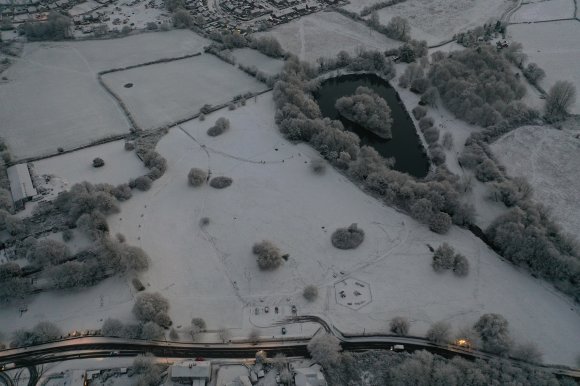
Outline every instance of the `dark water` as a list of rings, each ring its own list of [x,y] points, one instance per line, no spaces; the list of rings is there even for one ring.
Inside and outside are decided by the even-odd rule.
[[[361,138],[361,145],[368,145],[373,147],[385,158],[395,157],[396,162],[393,169],[404,172],[419,178],[425,177],[429,170],[430,163],[416,131],[413,122],[399,101],[397,92],[385,81],[375,75],[369,74],[362,75],[355,74],[341,76],[324,81],[315,96],[324,117],[340,120],[346,129],[356,133]],[[385,99],[391,110],[391,116],[393,120],[392,129],[392,139],[388,140],[383,139],[366,129],[340,116],[334,107],[337,99],[343,96],[351,96],[359,86],[364,86],[369,88]]]

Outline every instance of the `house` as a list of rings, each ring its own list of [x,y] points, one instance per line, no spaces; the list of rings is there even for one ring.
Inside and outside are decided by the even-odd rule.
[[[30,201],[33,197],[37,195],[37,192],[33,185],[27,164],[23,163],[9,167],[7,170],[13,202],[16,209],[24,209],[25,205],[25,202]]]
[[[196,386],[205,386],[210,379],[211,375],[211,363],[208,361],[195,361],[189,360],[172,365],[170,369],[170,379],[175,383]]]
[[[294,378],[296,386],[328,386],[324,376],[320,370],[320,366],[315,365],[307,368],[298,368],[294,369]]]

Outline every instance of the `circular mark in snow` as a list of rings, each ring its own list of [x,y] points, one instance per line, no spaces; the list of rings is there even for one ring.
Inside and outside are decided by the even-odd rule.
[[[123,86],[126,88],[130,88],[133,87],[133,83],[127,83]]]

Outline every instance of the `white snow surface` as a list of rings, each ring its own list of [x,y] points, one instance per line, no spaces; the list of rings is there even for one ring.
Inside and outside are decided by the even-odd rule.
[[[531,2],[524,4],[514,13],[510,19],[510,22],[522,22],[520,23],[542,21],[574,17],[574,0],[547,0],[543,1]]]
[[[580,62],[580,23],[576,21],[559,21],[555,22],[511,25],[507,28],[509,38],[523,44],[523,50],[528,56],[528,61],[537,63],[546,73],[546,77],[538,83],[547,91],[556,81],[563,80],[571,81],[575,85],[577,90],[580,90],[580,72],[577,67]],[[580,113],[580,97],[577,97],[575,103],[569,111],[575,114]]]
[[[140,277],[150,292],[160,292],[171,301],[170,315],[176,326],[188,326],[193,316],[204,318],[212,329],[221,326],[233,329],[232,336],[245,336],[255,326],[266,327],[279,319],[271,310],[278,305],[285,316],[292,303],[298,306],[298,314],[320,314],[346,333],[385,331],[392,317],[405,316],[411,320],[411,334],[422,335],[434,321],[447,320],[456,329],[474,323],[482,313],[502,313],[510,323],[511,334],[520,341],[533,340],[541,347],[547,363],[573,364],[578,348],[574,337],[580,336],[580,314],[577,307],[547,284],[505,262],[468,231],[455,227],[445,236],[435,234],[405,215],[370,197],[330,166],[322,176],[312,174],[308,164],[319,155],[306,144],[294,145],[283,139],[274,123],[274,106],[270,92],[233,111],[223,110],[209,115],[205,121],[193,120],[173,129],[159,142],[157,149],[168,161],[168,172],[147,192],[137,192],[132,199],[121,204],[121,213],[109,217],[111,233],[124,233],[128,243],[142,247],[151,256],[151,268]],[[66,330],[99,328],[106,316],[132,322],[131,310],[135,294],[128,279],[112,278],[94,287],[72,293],[67,291],[43,293],[27,300],[28,311],[20,318],[17,305],[0,311],[0,323],[5,333],[32,326],[40,320],[51,320]],[[450,273],[436,274],[430,266],[432,256],[426,244],[436,247],[447,241],[470,260],[470,275],[465,278],[456,278]],[[373,301],[357,311],[337,304],[334,284],[348,277],[370,284]],[[288,262],[275,271],[260,272],[251,251],[253,243],[264,239],[271,240],[290,256]],[[329,243],[332,230],[354,223],[365,230],[365,241],[354,251],[337,250]],[[206,185],[194,189],[187,184],[187,174],[191,167],[209,168],[214,176],[223,175],[233,177],[233,184],[226,189],[216,190]],[[218,137],[207,137],[206,131],[220,115],[232,122],[230,130]],[[308,283],[319,287],[319,298],[311,304],[302,298],[302,290]],[[259,330],[262,336],[279,334],[277,326]],[[251,316],[256,307],[270,306],[270,313]],[[209,225],[201,228],[198,223],[203,216],[210,219]]]
[[[41,179],[43,187],[50,191],[48,198],[55,197],[59,192],[67,190],[74,184],[86,181],[94,184],[105,183],[116,185],[129,182],[130,178],[135,178],[148,173],[148,170],[139,159],[134,151],[128,151],[124,149],[125,141],[116,141],[40,160],[32,163],[33,173]],[[105,165],[99,168],[94,168],[91,163],[95,157],[100,157],[105,161]],[[49,181],[45,180],[48,175]]]
[[[385,25],[395,16],[401,16],[408,20],[411,26],[411,37],[418,39],[425,39],[430,45],[452,38],[454,34],[485,24],[491,20],[498,20],[503,13],[515,5],[513,0],[487,0],[483,1],[467,0],[408,0],[377,11],[381,23]]]
[[[247,312],[257,306],[298,304],[299,314],[323,314],[342,330],[350,332],[384,331],[390,319],[400,314],[411,318],[413,334],[423,334],[432,322],[445,319],[457,327],[475,322],[482,313],[497,312],[506,317],[516,338],[536,341],[544,351],[548,362],[572,363],[578,347],[569,338],[580,334],[580,315],[572,303],[547,285],[503,261],[469,232],[454,227],[447,236],[436,235],[406,216],[368,196],[332,168],[323,176],[314,176],[307,164],[319,156],[307,145],[291,145],[280,136],[274,124],[273,104],[269,93],[237,110],[212,114],[204,123],[195,120],[174,129],[159,142],[157,150],[168,160],[168,173],[155,183],[150,192],[139,194],[122,205],[121,220],[111,218],[111,231],[125,234],[129,243],[139,245],[151,255],[153,265],[143,276],[151,291],[159,291],[170,299],[172,306],[170,313],[176,324],[187,324],[193,315],[204,317],[210,325],[233,325],[247,329]],[[450,274],[435,274],[430,265],[431,255],[425,244],[437,246],[446,240],[470,260],[471,275],[461,280]],[[370,284],[373,302],[357,311],[338,305],[335,300],[334,283],[350,276]],[[272,273],[259,271],[251,251],[253,243],[263,239],[271,240],[290,256],[287,264]],[[331,246],[330,235],[333,230],[356,221],[366,234],[364,243],[355,251],[336,250]],[[206,185],[195,189],[187,185],[186,176],[191,167],[210,168],[212,176],[225,175],[233,178],[233,184],[225,190],[216,190]],[[218,114],[227,117],[232,123],[231,129],[220,137],[210,138],[204,133]],[[300,295],[306,284],[316,284],[320,290],[319,300],[308,304]],[[210,217],[210,224],[202,229],[198,224],[202,217]]]
[[[129,132],[129,122],[116,102],[97,81],[97,71],[138,64],[168,57],[175,57],[200,52],[207,41],[190,31],[179,30],[159,33],[144,33],[120,39],[66,42],[31,43],[25,45],[22,55],[3,74],[9,81],[0,83],[0,117],[2,121],[2,134],[7,140],[14,160],[57,153],[57,148],[71,149],[113,135]]]
[[[505,135],[496,141],[491,147],[495,155],[506,168],[510,176],[524,176],[534,189],[534,199],[550,208],[553,214],[553,218],[568,232],[577,238],[580,231],[580,182],[577,177],[580,169],[580,140],[577,134],[555,129],[549,126],[525,126],[517,129]]]
[[[199,56],[171,62],[157,64],[106,74],[101,78],[124,102],[142,129],[151,129],[166,125],[179,119],[190,117],[199,111],[204,104],[218,105],[231,101],[234,96],[250,92],[264,91],[268,87],[252,77],[233,66],[211,55],[203,54]],[[134,83],[130,89],[123,86],[128,83]]]
[[[382,51],[400,46],[400,42],[390,39],[360,23],[354,21],[335,12],[318,12],[278,26],[267,32],[258,33],[257,37],[265,34],[273,36],[279,41],[284,49],[293,53],[303,60],[314,62],[320,57],[334,57],[341,49],[353,54],[357,47],[362,47]]]

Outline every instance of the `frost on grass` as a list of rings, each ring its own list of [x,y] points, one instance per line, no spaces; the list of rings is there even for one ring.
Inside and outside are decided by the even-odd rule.
[[[257,262],[260,269],[267,270],[271,270],[277,268],[284,263],[284,259],[279,248],[269,241],[265,240],[264,241],[254,244],[253,248],[253,252],[257,257]]]
[[[363,242],[364,238],[364,231],[358,227],[356,223],[352,223],[348,228],[339,228],[333,233],[331,237],[331,241],[333,246],[339,249],[352,249],[356,248]]]
[[[368,130],[385,139],[390,139],[392,136],[391,129],[392,119],[390,115],[390,109],[386,101],[373,91],[367,87],[359,86],[356,90],[354,95],[342,97],[336,101],[335,107],[339,113],[348,119],[364,127]]]
[[[222,189],[228,187],[232,184],[233,180],[229,177],[221,176],[220,177],[216,177],[210,180],[210,186],[217,189]]]

